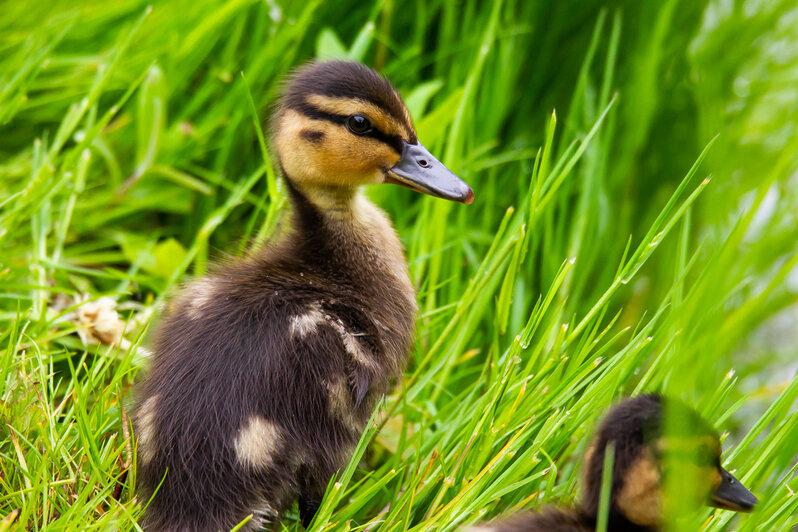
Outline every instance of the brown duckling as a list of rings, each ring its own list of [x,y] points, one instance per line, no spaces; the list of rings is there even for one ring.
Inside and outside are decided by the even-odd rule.
[[[143,523],[148,530],[226,530],[252,515],[244,528],[253,529],[275,521],[298,498],[301,521],[307,526],[315,515],[330,478],[346,465],[377,401],[402,371],[413,337],[416,302],[401,244],[387,216],[361,194],[361,184],[395,183],[441,198],[470,204],[474,196],[469,186],[446,168],[419,142],[403,100],[387,80],[362,64],[341,61],[309,64],[290,80],[272,121],[272,138],[292,204],[285,231],[268,246],[247,259],[230,262],[185,287],[158,328],[149,374],[139,388],[134,427],[137,436],[139,495],[148,502]]]
[[[664,523],[663,500],[663,456],[667,454],[671,460],[678,460],[679,472],[689,471],[689,481],[700,481],[693,492],[702,495],[707,505],[736,511],[751,512],[758,499],[721,466],[721,446],[717,433],[697,412],[680,402],[655,395],[642,395],[624,402],[612,409],[602,422],[586,457],[584,475],[584,491],[581,506],[573,510],[551,508],[536,514],[522,514],[509,519],[472,528],[472,532],[583,532],[596,530],[605,454],[608,444],[612,443],[614,459],[607,530],[611,532],[657,532]],[[666,435],[663,431],[663,405],[666,410],[680,421],[674,431]]]

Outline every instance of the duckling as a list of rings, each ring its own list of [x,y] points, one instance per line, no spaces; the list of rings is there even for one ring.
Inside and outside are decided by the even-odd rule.
[[[624,402],[612,409],[604,419],[587,454],[585,462],[583,499],[580,507],[574,510],[546,509],[542,513],[518,515],[505,521],[473,527],[471,532],[571,532],[594,531],[596,527],[605,455],[608,445],[613,443],[614,459],[607,530],[614,532],[656,532],[663,525],[663,455],[668,454],[696,474],[689,478],[701,480],[696,492],[705,496],[706,504],[719,508],[750,513],[758,499],[721,465],[721,446],[717,433],[696,411],[680,402],[655,395],[642,395]],[[663,434],[663,408],[681,421],[670,434]]]
[[[298,497],[301,522],[307,527],[317,510],[329,480],[347,463],[376,403],[402,371],[413,338],[416,302],[401,244],[387,216],[361,193],[362,184],[394,183],[440,198],[471,204],[473,191],[420,144],[407,109],[390,82],[362,64],[337,61],[310,63],[290,79],[271,122],[271,135],[291,204],[285,229],[270,245],[246,259],[231,261],[188,285],[173,302],[156,335],[149,373],[139,387],[134,426],[137,435],[139,494],[148,503],[143,521],[146,530],[226,530],[251,516],[243,529],[254,529],[276,521]]]

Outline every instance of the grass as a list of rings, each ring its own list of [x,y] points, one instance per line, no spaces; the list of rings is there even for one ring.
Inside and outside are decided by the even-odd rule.
[[[760,497],[761,505],[751,516],[704,509],[675,517],[672,530],[786,530],[798,523],[796,317],[798,110],[793,106],[798,13],[789,1],[490,2],[339,3],[232,0],[80,2],[7,3],[0,21],[0,519],[0,530],[135,529],[145,501],[134,498],[135,464],[128,422],[132,385],[146,361],[147,331],[155,324],[154,311],[186,277],[202,274],[219,253],[241,254],[270,237],[286,201],[259,129],[286,71],[312,57],[351,57],[375,66],[391,78],[409,102],[421,140],[473,186],[477,201],[467,208],[392,187],[371,187],[369,195],[390,213],[405,244],[420,306],[416,342],[409,366],[361,442],[353,462],[331,484],[313,530],[450,530],[506,511],[574,500],[578,494],[578,470],[593,424],[619,396],[657,390],[690,402],[724,433],[725,465]],[[103,329],[84,303],[111,299],[125,327],[121,349],[96,342]],[[285,529],[300,530],[295,510],[284,521]]]

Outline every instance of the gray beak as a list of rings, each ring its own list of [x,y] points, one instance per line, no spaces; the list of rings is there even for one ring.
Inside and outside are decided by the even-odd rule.
[[[711,497],[710,505],[719,508],[736,511],[747,512],[752,511],[758,500],[753,494],[725,469],[720,468],[721,478],[721,483],[715,492]]]
[[[472,203],[474,196],[473,192],[469,186],[441,163],[420,143],[414,144],[404,143],[400,159],[387,173],[388,177],[385,181],[401,185],[426,194],[467,204]]]

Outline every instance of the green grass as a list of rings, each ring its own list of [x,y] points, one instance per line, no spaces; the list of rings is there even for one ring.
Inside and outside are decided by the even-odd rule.
[[[0,519],[20,511],[16,523],[0,520],[0,530],[135,529],[144,502],[134,498],[135,464],[127,422],[133,383],[146,361],[147,330],[155,326],[154,312],[184,279],[203,272],[220,253],[240,254],[270,237],[286,201],[259,131],[284,73],[309,58],[349,55],[388,74],[409,102],[422,142],[472,185],[477,201],[465,207],[386,186],[369,188],[369,195],[390,213],[406,246],[420,306],[417,336],[409,367],[361,443],[355,458],[328,491],[314,530],[450,530],[507,511],[576,499],[579,468],[593,425],[611,403],[626,394],[657,390],[691,402],[724,433],[726,466],[761,498],[758,511],[746,517],[708,509],[679,516],[674,530],[786,530],[798,522],[796,328],[798,241],[798,108],[794,104],[798,13],[790,1],[538,2],[412,2],[340,3],[233,0],[119,2],[53,1],[4,3],[0,40]],[[112,297],[125,324],[125,349],[82,342],[76,310],[80,301]],[[289,512],[283,526],[299,531],[295,512]]]

